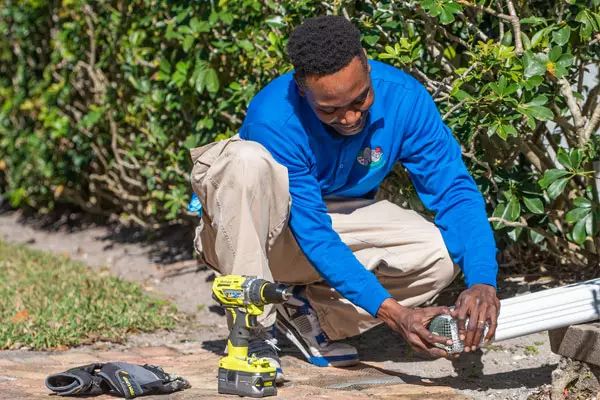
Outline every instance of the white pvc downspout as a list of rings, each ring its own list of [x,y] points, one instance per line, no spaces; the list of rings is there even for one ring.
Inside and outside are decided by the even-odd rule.
[[[600,319],[600,278],[588,281],[520,296],[513,298],[502,300],[497,329],[494,341],[500,341],[537,332],[559,328]]]

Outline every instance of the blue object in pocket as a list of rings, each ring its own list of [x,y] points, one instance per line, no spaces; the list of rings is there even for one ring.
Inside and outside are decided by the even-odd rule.
[[[192,195],[191,199],[188,205],[187,210],[190,212],[196,212],[198,216],[202,216],[202,205],[194,191]]]

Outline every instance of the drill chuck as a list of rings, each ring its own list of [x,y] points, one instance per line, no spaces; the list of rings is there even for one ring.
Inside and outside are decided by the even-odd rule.
[[[259,278],[251,277],[244,284],[246,292],[246,298],[250,304],[260,305],[284,302],[291,297],[291,293],[286,285],[277,283],[273,283]]]
[[[269,283],[263,286],[262,295],[263,299],[268,303],[281,303],[286,301],[290,299],[292,295],[287,285],[274,283]]]

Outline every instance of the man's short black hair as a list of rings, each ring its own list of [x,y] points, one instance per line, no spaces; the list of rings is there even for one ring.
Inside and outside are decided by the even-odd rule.
[[[360,31],[349,21],[345,18],[340,16],[321,16],[309,19],[295,28],[290,37],[287,47],[288,55],[293,65],[298,78],[302,79],[309,75],[329,75],[337,72],[350,63],[353,58],[358,56],[366,62],[362,48],[360,37]]]

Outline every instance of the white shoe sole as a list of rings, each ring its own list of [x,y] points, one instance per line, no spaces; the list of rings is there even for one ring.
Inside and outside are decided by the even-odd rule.
[[[295,328],[287,321],[283,318],[277,318],[275,325],[277,329],[302,352],[307,361],[317,366],[322,367],[332,366],[337,367],[345,367],[355,365],[360,361],[357,354],[353,354],[347,355],[326,357],[322,356],[313,356],[310,351],[302,340],[298,338],[299,334]]]

